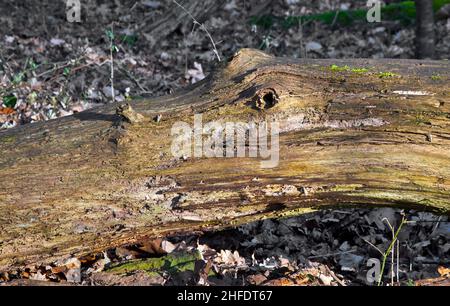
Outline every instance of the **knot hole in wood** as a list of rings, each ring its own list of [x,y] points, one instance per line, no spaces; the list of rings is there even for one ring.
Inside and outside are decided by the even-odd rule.
[[[272,88],[266,88],[257,92],[254,99],[255,103],[255,105],[254,103],[255,108],[262,110],[263,109],[267,109],[271,108],[276,105],[279,101],[279,96],[276,91]]]

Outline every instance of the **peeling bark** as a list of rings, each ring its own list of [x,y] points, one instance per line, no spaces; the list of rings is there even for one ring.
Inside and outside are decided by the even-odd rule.
[[[264,218],[291,216],[319,209],[338,207],[392,206],[427,210],[449,215],[450,208],[450,117],[449,82],[450,64],[446,61],[380,60],[316,60],[276,58],[255,50],[243,49],[204,80],[171,96],[133,101],[128,105],[111,104],[59,119],[26,125],[0,132],[0,271],[31,263],[45,263],[67,255],[78,256],[168,233],[230,226]],[[260,168],[260,158],[175,158],[171,153],[171,129],[175,122],[183,121],[192,125],[195,113],[202,113],[204,122],[215,121],[249,122],[276,121],[280,123],[280,159],[278,167],[267,169]],[[332,69],[333,64],[344,69]]]

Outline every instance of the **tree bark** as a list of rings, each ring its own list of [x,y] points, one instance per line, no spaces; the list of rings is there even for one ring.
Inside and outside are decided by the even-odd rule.
[[[416,13],[417,17],[416,40],[416,54],[417,58],[422,59],[433,59],[435,52],[435,42],[434,21],[433,0],[416,0]]]
[[[194,24],[194,18],[200,23],[204,22],[204,18],[211,15],[212,12],[216,11],[221,7],[222,3],[221,1],[206,0],[202,1],[185,1],[179,0],[178,3],[184,8],[182,8],[171,0],[169,6],[165,12],[163,17],[152,23],[146,23],[138,30],[146,34],[144,34],[149,40],[149,47],[152,48],[175,31],[180,28],[183,33],[189,33],[194,27],[198,28],[199,25]]]
[[[380,60],[302,60],[272,57],[259,51],[243,49],[204,80],[173,95],[129,102],[131,107],[112,104],[55,120],[30,124],[0,132],[0,271],[31,263],[47,263],[63,256],[77,256],[169,233],[226,227],[264,218],[292,216],[319,209],[339,207],[393,206],[433,211],[448,215],[450,210],[450,120],[449,81],[450,65],[448,61]],[[202,113],[203,121],[240,122],[280,122],[280,159],[277,168],[260,168],[260,158],[175,158],[171,153],[172,140],[171,129],[176,122],[193,123],[193,115]]]

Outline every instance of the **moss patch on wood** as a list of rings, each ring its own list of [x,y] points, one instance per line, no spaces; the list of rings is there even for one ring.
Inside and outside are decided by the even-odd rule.
[[[201,254],[197,251],[192,253],[186,252],[169,254],[163,257],[134,260],[128,262],[115,265],[106,270],[108,273],[123,274],[132,273],[138,271],[144,271],[151,276],[155,276],[164,272],[167,272],[171,274],[188,271],[194,271],[196,261],[201,259]]]

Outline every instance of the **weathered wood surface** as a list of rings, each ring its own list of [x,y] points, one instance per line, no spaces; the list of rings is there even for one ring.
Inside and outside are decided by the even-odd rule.
[[[449,214],[450,188],[450,65],[448,61],[382,60],[306,60],[275,58],[258,51],[244,49],[204,80],[176,94],[149,100],[145,99],[131,102],[132,107],[143,116],[134,123],[126,122],[127,110],[120,116],[113,104],[54,120],[26,125],[0,132],[0,271],[31,263],[43,263],[71,254],[76,256],[172,232],[227,226],[267,217],[287,216],[330,207],[390,206],[415,208]],[[171,127],[177,121],[193,122],[193,113],[203,113],[203,120],[242,121],[278,120],[281,125],[279,166],[271,169],[262,169],[258,158],[201,158],[175,159],[171,154]],[[269,91],[278,103],[268,109],[258,109],[254,102]],[[369,68],[369,72],[338,71],[329,68],[333,65]],[[396,76],[380,77],[379,72],[393,72]],[[412,95],[405,91],[423,91],[422,95]],[[157,123],[153,118],[159,115],[161,120]]]

